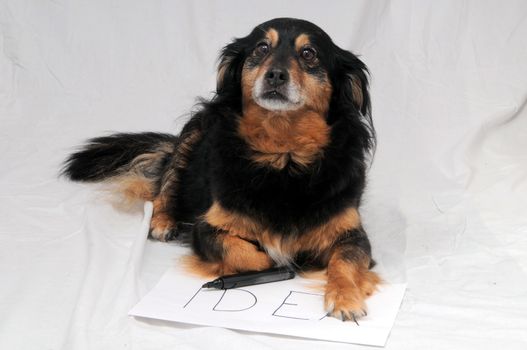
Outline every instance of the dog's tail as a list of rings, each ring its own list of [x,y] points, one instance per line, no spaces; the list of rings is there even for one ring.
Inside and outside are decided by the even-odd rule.
[[[123,193],[127,199],[151,200],[159,190],[161,180],[169,165],[178,145],[178,137],[168,134],[148,132],[150,133],[121,133],[92,139],[77,152],[71,154],[65,162],[61,173],[73,181],[93,182],[108,181],[117,183],[119,192]]]

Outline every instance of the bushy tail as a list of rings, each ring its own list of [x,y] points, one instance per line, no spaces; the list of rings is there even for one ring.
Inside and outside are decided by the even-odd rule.
[[[143,199],[150,199],[162,176],[174,153],[178,143],[178,138],[173,135],[149,132],[151,133],[121,133],[92,139],[77,152],[69,156],[63,167],[62,174],[74,181],[93,182],[109,180],[114,180],[124,186],[123,191],[129,191],[131,195]]]

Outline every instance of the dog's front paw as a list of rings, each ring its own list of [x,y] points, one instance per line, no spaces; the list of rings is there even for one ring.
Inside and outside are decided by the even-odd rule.
[[[352,320],[356,323],[359,318],[367,315],[367,309],[364,301],[375,291],[376,287],[380,280],[376,273],[368,270],[360,269],[355,269],[352,267],[347,271],[340,271],[328,275],[328,280],[325,293],[325,308],[329,315],[344,321]]]
[[[366,307],[362,298],[355,288],[349,287],[338,287],[334,286],[330,287],[326,287],[325,300],[325,308],[328,313],[328,315],[339,319],[343,321],[352,320],[356,322],[357,319],[367,314]]]

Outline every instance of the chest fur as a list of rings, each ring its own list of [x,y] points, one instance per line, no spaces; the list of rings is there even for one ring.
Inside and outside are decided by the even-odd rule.
[[[240,119],[239,123],[238,132],[253,151],[251,158],[255,163],[281,170],[286,167],[288,163],[292,162],[301,167],[306,167],[313,163],[316,159],[322,156],[324,148],[329,142],[330,128],[321,114],[308,111],[294,114],[274,114],[258,112],[248,109]]]

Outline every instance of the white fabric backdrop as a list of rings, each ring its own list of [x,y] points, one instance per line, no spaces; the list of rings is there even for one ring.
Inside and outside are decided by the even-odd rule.
[[[209,96],[215,85],[215,65],[218,52],[232,37],[245,35],[257,24],[274,17],[289,16],[311,20],[326,30],[339,45],[361,55],[371,70],[374,119],[379,140],[363,211],[381,273],[389,281],[407,280],[409,288],[388,344],[387,349],[527,349],[527,125],[527,3],[523,1],[257,1],[198,1],[78,0],[34,1],[0,0],[0,285],[0,349],[160,349],[170,347],[179,349],[222,348],[354,348],[348,345],[131,319],[125,313],[155,282],[183,249],[176,245],[147,241],[141,232],[142,211],[118,212],[90,186],[69,183],[56,177],[63,158],[85,139],[112,131],[179,131],[197,96]]]

